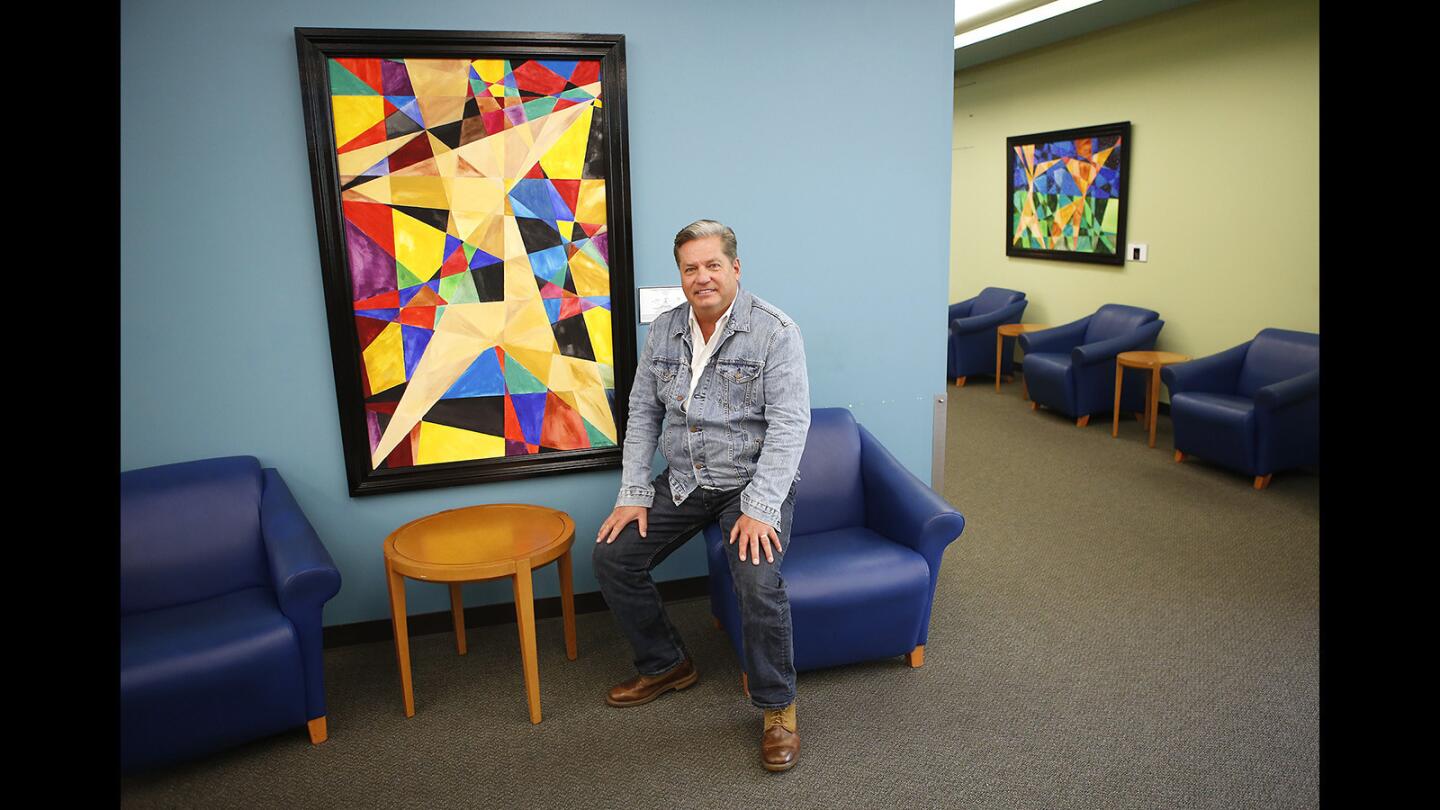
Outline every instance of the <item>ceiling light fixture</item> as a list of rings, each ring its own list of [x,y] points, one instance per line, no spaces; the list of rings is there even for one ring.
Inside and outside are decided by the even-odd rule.
[[[1032,3],[1000,0],[996,2],[956,0],[956,34],[953,46],[958,49],[1097,3],[1102,0],[1060,0],[1036,6]],[[1016,12],[1012,9],[1023,6],[1033,6],[1028,9]],[[1006,13],[1010,15],[997,20],[996,13]],[[968,26],[979,25],[962,31],[962,23]]]

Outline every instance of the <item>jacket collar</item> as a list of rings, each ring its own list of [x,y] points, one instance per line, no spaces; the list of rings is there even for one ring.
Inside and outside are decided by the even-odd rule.
[[[748,332],[750,326],[753,297],[745,288],[739,287],[727,322],[726,331]],[[674,335],[678,337],[688,333],[691,313],[691,307],[688,301],[681,306],[681,312],[673,327]]]

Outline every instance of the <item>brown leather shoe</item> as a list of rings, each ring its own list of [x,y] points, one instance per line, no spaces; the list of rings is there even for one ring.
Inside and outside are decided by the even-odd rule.
[[[762,764],[769,771],[776,772],[788,770],[794,766],[797,760],[800,743],[797,728],[795,703],[793,701],[787,708],[765,711],[764,728],[762,739]]]
[[[667,673],[655,676],[639,675],[616,685],[610,689],[606,699],[610,705],[620,707],[636,706],[652,701],[667,691],[687,688],[698,681],[698,673],[688,658]]]

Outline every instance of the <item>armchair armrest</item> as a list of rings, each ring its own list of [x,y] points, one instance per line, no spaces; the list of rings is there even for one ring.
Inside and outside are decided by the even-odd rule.
[[[1028,354],[1034,352],[1061,352],[1068,351],[1075,347],[1083,337],[1093,314],[1070,323],[1043,330],[1021,334],[1020,339],[1021,349]]]
[[[1255,395],[1256,408],[1271,411],[1298,403],[1310,398],[1317,397],[1319,393],[1319,369],[1260,388]]]
[[[1148,345],[1152,346],[1165,321],[1157,319],[1141,326],[1130,334],[1075,347],[1072,351],[1072,361],[1078,366],[1089,365],[1112,360],[1121,352],[1136,350]]]
[[[1165,366],[1160,373],[1171,394],[1187,392],[1231,393],[1235,391],[1241,369],[1251,343],[1247,342],[1215,354],[1178,364]]]
[[[263,470],[264,484],[261,503],[261,531],[268,556],[271,576],[281,610],[294,621],[313,609],[317,611],[340,589],[341,579],[333,560],[277,470],[269,468]]]
[[[952,318],[951,323],[951,334],[968,334],[991,329],[1008,322],[1013,318],[1017,320],[1029,302],[1024,299],[991,312],[966,317]]]
[[[867,527],[895,542],[910,547],[925,558],[931,569],[932,588],[943,550],[961,535],[965,524],[963,515],[908,470],[862,425],[858,425],[861,441],[861,469],[865,490]]]
[[[975,301],[977,297],[973,297],[969,299],[949,305],[948,312],[948,320],[952,321],[958,318],[968,317]]]

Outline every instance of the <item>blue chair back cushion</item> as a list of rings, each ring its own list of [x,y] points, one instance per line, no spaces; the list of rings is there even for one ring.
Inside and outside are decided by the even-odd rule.
[[[975,316],[995,311],[1000,309],[1024,298],[1024,293],[1003,288],[988,287],[983,289],[976,299],[969,314]]]
[[[1087,344],[1127,335],[1149,322],[1158,319],[1158,312],[1142,308],[1125,305],[1107,304],[1097,310],[1087,327],[1083,343]]]
[[[122,472],[120,476],[121,503],[120,538],[121,616],[202,600],[242,589],[268,585],[267,561],[260,530],[261,468],[256,457],[236,456],[173,464]]]
[[[1260,388],[1316,370],[1319,366],[1319,334],[1270,328],[1260,331],[1252,342],[1242,365],[1237,386],[1237,394],[1253,398]]]
[[[864,493],[860,465],[861,452],[859,431],[853,414],[846,408],[821,408],[812,410],[811,421],[805,447],[798,469],[800,482],[797,486],[792,534],[809,534],[865,524]]]

